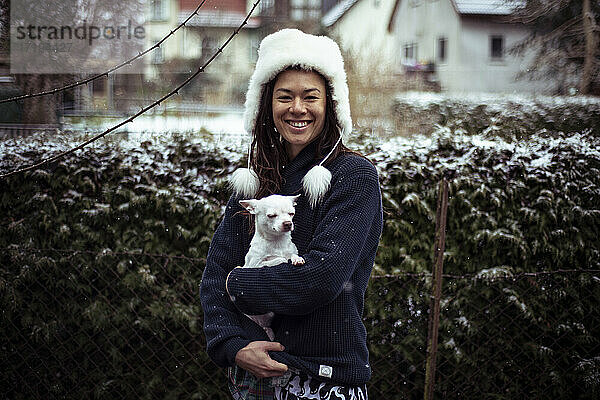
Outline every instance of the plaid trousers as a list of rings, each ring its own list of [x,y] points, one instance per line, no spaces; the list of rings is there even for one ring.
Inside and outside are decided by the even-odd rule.
[[[323,382],[295,369],[291,368],[281,377],[259,379],[236,365],[228,369],[228,378],[229,388],[234,400],[298,400],[319,398],[332,400],[336,399],[345,400],[368,400],[366,384],[354,387],[340,386],[331,383]]]
[[[236,365],[234,367],[230,367],[227,369],[229,389],[232,395],[234,400],[273,400],[274,396],[274,390],[270,378],[259,379]]]

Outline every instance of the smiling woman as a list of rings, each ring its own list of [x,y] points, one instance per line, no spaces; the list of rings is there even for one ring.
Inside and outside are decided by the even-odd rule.
[[[327,37],[310,35],[294,29],[285,29],[267,36],[261,43],[256,68],[250,80],[245,106],[244,125],[252,140],[247,168],[238,169],[231,178],[233,194],[211,244],[200,289],[208,354],[219,366],[228,367],[229,387],[234,399],[344,399],[348,400],[367,399],[366,383],[371,374],[362,315],[364,296],[382,229],[381,193],[376,168],[366,159],[341,143],[352,131],[347,83],[341,53],[336,43]],[[250,243],[250,223],[241,212],[240,200],[253,198],[261,199],[272,194],[298,195],[292,239],[305,263],[298,266],[289,261],[276,265],[240,269]],[[257,315],[269,312],[275,315],[271,325],[275,338],[272,342],[260,327],[244,315]]]

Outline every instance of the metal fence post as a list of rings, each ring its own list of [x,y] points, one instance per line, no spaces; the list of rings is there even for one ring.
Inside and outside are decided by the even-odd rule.
[[[439,190],[436,215],[436,231],[435,236],[434,259],[435,264],[433,270],[432,292],[429,317],[428,337],[426,367],[425,385],[424,400],[433,400],[433,392],[435,381],[436,360],[438,343],[438,337],[441,291],[442,287],[443,255],[445,250],[446,222],[448,199],[448,182],[443,178],[439,185]]]

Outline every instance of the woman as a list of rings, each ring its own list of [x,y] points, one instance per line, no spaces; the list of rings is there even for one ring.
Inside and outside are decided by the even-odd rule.
[[[208,354],[217,365],[229,368],[229,386],[234,399],[367,399],[366,384],[371,375],[362,316],[364,296],[382,229],[381,195],[376,169],[368,160],[346,148],[340,141],[351,133],[352,124],[343,60],[337,44],[327,37],[309,35],[297,30],[285,29],[268,36],[261,42],[257,64],[249,85],[245,107],[245,129],[253,135],[247,168],[236,171],[232,178],[233,194],[211,244],[200,289]],[[287,195],[302,194],[297,201],[292,238],[305,262],[303,266],[293,266],[290,262],[263,268],[233,268],[242,265],[251,239],[250,224],[238,202],[242,199],[264,197],[274,193]],[[263,329],[242,314],[261,314],[275,312],[272,326],[276,341],[270,342]]]

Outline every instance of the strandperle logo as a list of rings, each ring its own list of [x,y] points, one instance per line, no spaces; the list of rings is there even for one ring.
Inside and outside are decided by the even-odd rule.
[[[101,73],[138,54],[152,44],[150,34],[145,24],[146,16],[151,14],[153,2],[145,0],[107,0],[91,2],[83,2],[79,0],[52,0],[45,2],[34,0],[20,0],[11,3],[10,48],[11,73],[72,74],[88,74]],[[144,59],[120,69],[119,73],[139,73],[143,71]]]
[[[142,26],[133,26],[132,21],[129,19],[126,25],[100,27],[93,25],[87,25],[87,21],[84,20],[83,24],[75,27],[69,26],[38,26],[30,24],[26,26],[22,25],[16,27],[17,32],[16,37],[17,40],[60,40],[71,39],[86,40],[90,46],[93,44],[94,40],[102,39],[111,40],[115,39],[119,40],[124,39],[130,40],[134,38],[141,39],[145,39],[145,28]]]

